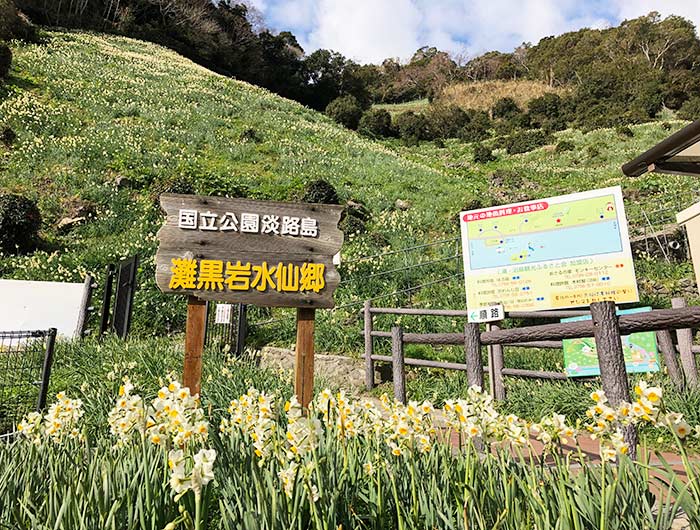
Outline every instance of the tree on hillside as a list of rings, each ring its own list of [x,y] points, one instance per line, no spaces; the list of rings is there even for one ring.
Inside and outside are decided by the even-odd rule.
[[[678,16],[672,16],[662,19],[657,11],[632,20],[626,20],[610,34],[610,39],[605,45],[611,58],[619,59],[640,56],[653,68],[661,70],[670,70],[678,68],[692,68],[697,63],[700,52],[700,44],[696,35],[694,25],[688,20]]]
[[[321,49],[314,52],[303,60],[303,66],[308,84],[307,105],[322,111],[331,101],[341,96],[352,95],[364,110],[371,105],[371,97],[365,81],[368,70],[361,67],[356,63],[345,58],[342,54],[328,50]]]
[[[447,86],[459,78],[459,68],[446,52],[440,51],[433,47],[424,47],[417,50],[408,64],[402,65],[394,60],[387,60],[382,64],[386,86],[383,92],[381,101],[388,102],[402,102],[426,97],[432,100]]]

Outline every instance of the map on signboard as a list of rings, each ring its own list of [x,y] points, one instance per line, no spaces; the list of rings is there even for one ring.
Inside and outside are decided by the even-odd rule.
[[[523,310],[542,310],[584,306],[596,301],[613,300],[619,303],[638,301],[638,296],[621,190],[615,187],[575,194],[460,213],[467,294],[467,306],[471,308],[502,304],[506,311]]]
[[[639,332],[621,337],[627,373],[655,372],[659,371],[658,352],[655,332]],[[600,372],[596,347],[594,338],[567,339],[563,340],[563,350],[566,374],[570,377],[599,376]],[[650,307],[617,311],[617,315],[621,315],[651,311]],[[569,322],[585,320],[590,320],[590,316],[584,316],[564,319],[561,322]]]

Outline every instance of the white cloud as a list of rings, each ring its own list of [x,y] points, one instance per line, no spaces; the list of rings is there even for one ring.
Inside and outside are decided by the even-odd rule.
[[[696,27],[696,31],[700,24],[700,3],[696,0],[615,0],[619,15],[620,20],[635,18],[649,13],[653,11],[659,12],[662,16],[675,15],[682,16],[692,21]]]
[[[316,25],[307,38],[310,48],[325,48],[339,51],[350,58],[366,62],[378,62],[387,57],[408,57],[419,47],[418,34],[420,30],[421,13],[411,0],[318,0],[315,15]]]
[[[294,31],[307,52],[320,48],[332,49],[361,62],[378,62],[388,57],[410,58],[418,47],[429,45],[453,52],[466,51],[472,54],[479,54],[489,50],[510,51],[523,42],[537,43],[541,38],[585,27],[603,28],[627,18],[634,18],[655,10],[663,15],[678,14],[691,19],[696,25],[700,24],[700,1],[696,0],[249,0],[259,6],[274,29]]]

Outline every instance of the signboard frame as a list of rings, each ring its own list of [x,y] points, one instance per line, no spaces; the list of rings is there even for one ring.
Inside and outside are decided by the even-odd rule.
[[[540,311],[584,307],[595,301],[613,300],[617,303],[639,302],[639,297],[621,186],[611,187],[487,208],[460,212],[460,223],[468,310],[502,304],[506,311]],[[593,231],[601,233],[600,237],[583,237]]]
[[[270,307],[297,307],[297,328],[295,378],[295,393],[304,408],[312,400],[313,382],[315,309],[334,307],[333,292],[341,281],[335,265],[344,237],[338,226],[344,207],[339,205],[261,201],[249,199],[170,194],[162,194],[159,201],[166,214],[165,223],[158,233],[159,246],[156,255],[156,282],[163,293],[188,295],[183,382],[196,395],[200,391],[202,360],[206,323],[206,301],[238,303]]]

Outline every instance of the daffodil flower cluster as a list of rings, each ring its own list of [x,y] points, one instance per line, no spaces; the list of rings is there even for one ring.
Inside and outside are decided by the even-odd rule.
[[[132,394],[133,386],[129,378],[125,376],[114,406],[110,412],[108,418],[111,433],[118,438],[117,446],[121,446],[134,439],[134,434],[138,433],[155,445],[182,446],[189,444],[197,446],[203,444],[208,436],[208,423],[205,419],[197,397],[191,396],[189,389],[174,380],[159,390],[157,397],[147,408],[138,394]]]
[[[130,395],[133,389],[133,385],[128,377],[124,376],[115,405],[109,413],[108,418],[108,422],[111,434],[118,438],[117,446],[122,446],[128,442],[132,437],[133,433],[137,431],[143,433],[145,429],[145,411],[142,398],[138,395]]]
[[[274,397],[251,388],[247,393],[231,401],[228,408],[229,417],[222,420],[220,426],[221,433],[233,434],[239,432],[248,436],[252,439],[255,453],[260,459],[259,465],[263,465],[264,460],[274,454],[275,448],[279,446],[276,442],[277,420],[275,410],[275,402]]]
[[[171,488],[176,495],[176,499],[184,495],[187,491],[192,490],[197,498],[201,497],[202,488],[214,479],[213,466],[217,455],[215,449],[201,449],[191,457],[186,451],[180,449],[168,451],[168,466],[170,470],[170,484]]]
[[[310,453],[318,446],[318,442],[322,434],[322,426],[320,420],[314,416],[305,417],[302,413],[302,408],[295,396],[285,404],[285,412],[287,417],[286,442],[286,455],[288,460],[293,460],[303,458]]]
[[[68,398],[64,392],[56,394],[56,400],[50,407],[43,419],[40,413],[34,412],[27,414],[23,420],[17,425],[17,430],[37,445],[47,438],[60,444],[64,439],[75,439],[84,442],[84,436],[79,428],[79,423],[84,413],[81,400]]]
[[[414,450],[420,453],[428,453],[432,447],[432,439],[437,433],[432,421],[434,407],[428,400],[420,404],[415,401],[411,401],[406,405],[390,400],[385,393],[381,398],[381,404],[387,415],[383,429],[386,443],[389,447],[393,455],[398,456],[406,455],[410,451]]]
[[[188,387],[184,387],[178,382],[173,380],[167,386],[163,386],[149,409],[146,425],[146,433],[152,443],[161,444],[163,440],[169,438],[174,446],[182,446],[187,444],[200,445],[208,438],[208,423],[205,419],[203,410],[199,407],[199,400],[197,396],[192,396]]]
[[[530,426],[530,433],[539,441],[544,445],[545,452],[551,450],[556,446],[567,444],[570,440],[574,441],[577,434],[576,429],[566,423],[566,416],[554,413],[552,416],[542,418],[539,423],[535,423]]]
[[[480,438],[487,443],[502,440],[507,430],[517,438],[524,434],[520,430],[519,420],[513,416],[508,429],[504,429],[504,425],[499,414],[494,407],[490,396],[482,392],[478,386],[471,386],[467,392],[467,399],[446,400],[443,409],[446,425],[451,429],[469,439]]]

